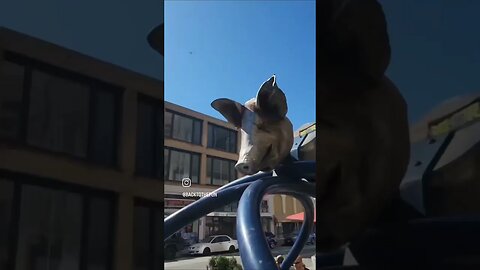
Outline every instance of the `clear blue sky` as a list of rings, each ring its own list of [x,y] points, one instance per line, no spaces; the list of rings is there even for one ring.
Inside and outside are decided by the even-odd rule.
[[[76,1],[54,0],[0,0],[0,26],[24,33],[114,64],[158,79],[163,80],[163,57],[151,48],[147,42],[146,37],[153,28],[163,22],[163,6],[160,0],[143,0],[139,1],[123,0],[86,0]]]
[[[280,87],[285,91],[290,105],[290,115],[296,127],[315,118],[315,18],[314,1],[165,1],[166,54],[165,61],[166,76],[165,83],[165,95],[167,100],[221,118],[209,105],[214,98],[223,97],[244,101],[254,96],[260,84],[273,73],[277,74]],[[410,119],[415,121],[437,104],[456,95],[480,91],[480,37],[476,28],[480,25],[480,1],[464,0],[449,1],[427,0],[404,0],[400,1],[380,0],[386,14],[392,49],[392,61],[387,72],[408,101]],[[150,29],[164,21],[161,1],[153,0],[131,1],[127,0],[81,1],[45,0],[23,0],[19,1],[0,1],[0,25],[28,34],[156,78],[163,79],[163,58],[148,46],[145,39]]]
[[[447,99],[459,95],[475,92],[480,92],[480,36],[477,29],[480,24],[480,1],[462,0],[449,1],[427,0],[422,1],[412,0],[393,1],[389,0],[380,0],[386,14],[392,51],[392,59],[387,73],[401,91],[406,99],[409,107],[409,116],[412,121],[418,120],[433,107]]]
[[[165,1],[165,99],[169,101],[218,118],[223,119],[221,115],[210,107],[210,103],[216,98],[227,97],[242,103],[255,96],[261,84],[275,73],[279,87],[285,92],[289,108],[288,116],[292,121],[295,128],[299,128],[302,124],[315,121],[315,1]]]

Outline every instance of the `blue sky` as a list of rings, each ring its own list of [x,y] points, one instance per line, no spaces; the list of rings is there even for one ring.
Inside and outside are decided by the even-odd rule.
[[[0,25],[53,43],[114,64],[155,78],[163,80],[163,57],[151,48],[146,41],[146,37],[153,28],[163,22],[163,6],[161,1],[155,0],[132,1],[128,0],[88,0],[76,1],[54,0],[22,0],[8,1],[0,1]]]
[[[169,101],[215,117],[224,118],[209,105],[216,98],[226,97],[243,103],[256,95],[260,85],[272,75],[276,74],[279,87],[286,93],[289,110],[288,115],[297,129],[304,123],[315,121],[315,1],[165,1],[165,99]]]
[[[449,98],[469,93],[480,92],[480,35],[477,34],[480,23],[480,17],[478,13],[480,9],[480,1],[463,0],[449,1],[427,0],[422,1],[412,0],[393,1],[389,0],[381,0],[387,19],[390,41],[392,48],[392,59],[387,73],[401,91],[408,103],[410,120],[415,121],[419,119],[433,107]]]
[[[165,91],[166,100],[221,118],[209,105],[214,98],[228,97],[242,102],[254,96],[260,84],[274,73],[278,76],[278,84],[286,93],[290,108],[289,114],[296,127],[315,118],[315,17],[313,1],[165,1],[166,50],[165,65],[166,70]],[[480,25],[480,1],[464,0],[449,1],[427,0],[406,0],[398,1],[380,0],[386,14],[392,50],[392,59],[387,73],[402,92],[408,103],[410,120],[415,121],[437,104],[451,97],[480,91],[480,35],[476,34],[476,26]],[[164,20],[161,0],[144,0],[136,2],[127,0],[80,1],[48,0],[0,1],[0,26],[7,27],[156,78],[163,79],[163,58],[148,46],[145,38],[149,31]]]
[[[254,96],[260,84],[273,73],[277,73],[279,85],[286,93],[289,104],[289,116],[297,129],[303,123],[315,120],[315,2],[309,1],[167,1],[165,7],[166,35],[165,80],[166,100],[221,118],[209,105],[212,100],[219,97],[228,97],[242,102]],[[392,51],[392,58],[387,73],[403,94],[408,104],[410,121],[415,122],[436,105],[451,97],[480,91],[480,35],[476,35],[473,27],[480,24],[480,1],[460,0],[456,1],[418,0],[387,1],[380,0],[386,15]]]

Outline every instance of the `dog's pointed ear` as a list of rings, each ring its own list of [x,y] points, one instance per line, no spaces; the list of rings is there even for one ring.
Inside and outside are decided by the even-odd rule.
[[[319,15],[320,23],[318,24],[319,32],[317,43],[317,54],[319,54],[318,72],[321,77],[326,78],[335,78],[339,81],[343,81],[347,78],[354,78],[354,80],[367,80],[372,82],[380,80],[384,75],[390,61],[390,55],[391,53],[385,17],[382,7],[376,0],[322,0],[318,2],[320,12]]]
[[[274,74],[270,79],[263,83],[258,92],[256,98],[256,106],[264,115],[268,116],[272,119],[277,120],[283,119],[286,115],[288,110],[287,104],[286,97],[282,90],[278,86],[276,81],[276,77]]]
[[[211,104],[211,106],[225,117],[227,121],[235,126],[235,127],[240,128],[242,123],[242,113],[244,109],[243,105],[235,101],[225,98],[215,99]]]

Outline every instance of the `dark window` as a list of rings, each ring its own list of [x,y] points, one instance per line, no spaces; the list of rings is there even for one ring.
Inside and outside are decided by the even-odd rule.
[[[22,109],[22,98],[24,78],[24,67],[14,63],[6,61],[0,61],[0,136],[5,138],[14,139],[17,137],[20,131],[20,120]]]
[[[173,118],[173,114],[171,112],[167,111],[165,111],[164,122],[164,131],[165,137],[171,137],[172,131]]]
[[[225,212],[237,212],[238,204],[238,202],[234,202],[232,203],[227,205],[223,207],[224,208],[220,210],[223,210]]]
[[[164,169],[165,167],[164,174],[164,179],[168,179],[169,170],[168,170],[169,154],[170,153],[169,149],[166,149],[165,147],[164,152]]]
[[[226,242],[230,241],[230,239],[224,236],[220,236],[215,239],[217,241],[214,241],[219,243],[222,242]]]
[[[194,121],[193,132],[193,136],[192,143],[195,144],[200,145],[202,144],[201,139],[202,126],[202,122],[200,121]]]
[[[163,102],[155,99],[144,96],[139,96],[138,102],[137,125],[136,164],[136,173],[142,176],[154,178],[163,178],[163,170],[164,158],[161,154],[163,147],[163,123],[164,119],[163,112]]]
[[[13,183],[9,181],[5,181],[0,179],[0,269],[8,269],[7,265],[9,256],[10,255],[8,250],[9,246],[10,227],[12,218],[12,208],[14,191],[14,187]]]
[[[119,102],[115,94],[110,91],[95,91],[93,96],[92,113],[96,116],[92,118],[91,129],[91,138],[90,142],[91,156],[93,161],[102,164],[114,165],[116,153],[116,141],[112,138],[115,138],[115,133],[118,131],[115,113],[119,112],[118,106]]]
[[[237,178],[237,174],[234,166],[235,166],[236,162],[234,161],[223,159],[211,157],[207,157],[207,178],[210,179],[211,184],[216,185],[223,185],[232,181]]]
[[[163,151],[166,158],[168,155],[168,159],[165,165],[165,179],[167,180],[180,181],[184,178],[190,178],[192,181],[192,183],[199,183],[200,163],[200,154],[193,153],[184,151],[180,151],[167,148]]]
[[[165,120],[165,127],[164,131],[165,137],[182,141],[188,142],[194,144],[201,145],[202,121],[194,118],[170,111],[166,111]]]
[[[237,131],[218,126],[217,125],[209,124],[208,127],[208,147],[228,152],[236,153],[237,149]]]
[[[269,212],[268,205],[268,201],[264,200],[262,200],[261,207],[261,212],[264,213]]]
[[[32,145],[57,152],[64,152],[78,157],[87,158],[87,153],[88,127],[89,121],[89,104],[90,94],[88,85],[78,83],[39,71],[34,70],[32,76],[32,81],[30,93],[28,124],[27,142]]]
[[[158,206],[137,204],[134,209],[134,236],[133,243],[134,265],[134,270],[141,270],[162,269],[164,264],[163,257],[164,242],[163,237],[163,207]]]
[[[205,220],[206,229],[207,229],[206,235],[227,235],[233,238],[234,240],[236,237],[236,218],[234,217],[215,217],[207,216]]]
[[[150,254],[150,243],[151,239],[150,234],[150,212],[149,208],[137,206],[134,211],[134,250],[134,260],[135,270],[144,270],[151,269],[150,265],[151,263],[152,254]]]
[[[19,233],[16,265],[16,269],[22,270],[39,269],[70,269],[74,270],[79,269],[80,263],[80,252],[82,225],[82,197],[78,194],[53,190],[41,187],[27,185],[23,188],[22,193],[19,228]]]
[[[6,61],[2,61],[0,72],[0,86],[2,90],[0,94],[0,136],[53,152],[66,154],[102,165],[114,166],[116,157],[116,140],[118,107],[119,101],[117,88],[87,77],[60,69],[43,63],[14,54],[6,53]]]
[[[111,262],[110,262],[112,247],[112,240],[110,236],[113,228],[113,221],[111,215],[112,211],[114,210],[111,202],[105,198],[93,197],[89,202],[88,206],[89,210],[88,225],[88,233],[86,247],[86,269],[106,270],[110,269]]]
[[[6,180],[0,180],[0,269],[16,269],[21,270],[46,269],[91,269],[106,270],[111,269],[112,262],[113,202],[111,198],[107,198],[90,193],[72,190],[54,189],[44,186],[39,186]]]
[[[112,262],[113,224],[113,201],[111,197],[107,197],[91,192],[75,191],[74,187],[66,190],[28,184],[0,179],[0,269],[16,269],[21,270],[42,269],[91,269],[106,270],[111,269]]]

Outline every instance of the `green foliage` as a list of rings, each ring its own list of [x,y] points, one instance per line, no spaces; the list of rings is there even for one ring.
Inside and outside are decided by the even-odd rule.
[[[218,256],[216,257],[212,257],[209,262],[210,269],[213,270],[243,270],[243,268],[239,265],[234,257],[229,258],[222,256]]]

